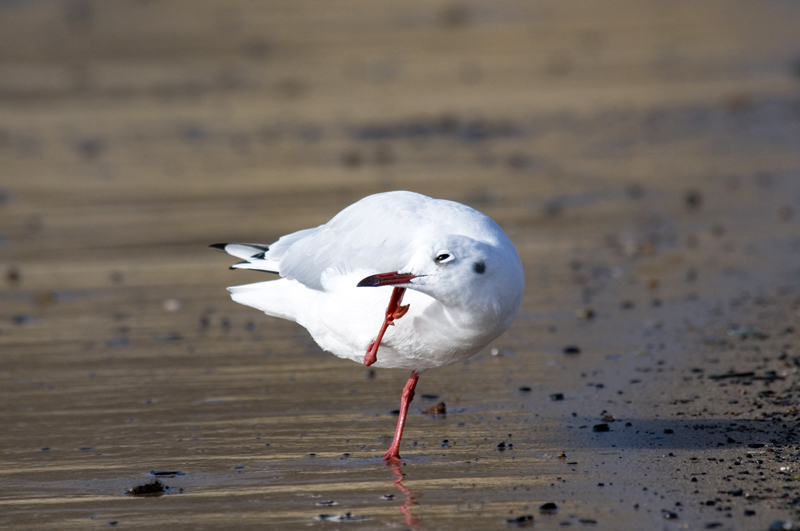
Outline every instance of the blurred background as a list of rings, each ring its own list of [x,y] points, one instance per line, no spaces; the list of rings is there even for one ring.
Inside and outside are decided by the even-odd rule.
[[[355,365],[321,353],[301,328],[231,303],[223,287],[266,279],[256,272],[228,272],[229,259],[206,249],[211,242],[272,242],[283,234],[324,223],[345,206],[372,193],[402,188],[469,204],[495,219],[518,246],[529,282],[520,319],[492,349],[510,354],[432,373],[420,387],[462,404],[464,417],[515,402],[519,385],[544,399],[581,371],[592,373],[610,352],[650,352],[663,348],[645,337],[709,314],[728,295],[795,278],[800,186],[800,4],[794,1],[682,0],[477,1],[0,0],[0,397],[7,473],[18,497],[0,523],[24,523],[33,511],[27,500],[55,495],[54,508],[39,524],[80,527],[105,501],[70,502],[72,495],[116,497],[135,476],[157,467],[215,473],[235,459],[270,459],[273,466],[295,467],[297,455],[335,456],[354,450],[341,425],[365,452],[383,452],[405,373],[379,372],[386,384],[376,385]],[[553,433],[530,432],[529,444],[556,456],[567,410],[551,414]],[[191,476],[195,490],[224,495],[242,487],[217,476]],[[551,355],[577,341],[596,353],[566,362]],[[305,525],[317,510],[312,505],[275,521]],[[337,481],[358,481],[367,472],[338,470]],[[594,411],[597,398],[581,383],[580,400]],[[501,429],[476,422],[481,442]],[[444,467],[427,473],[453,479],[464,471]],[[455,424],[436,424],[435,448]],[[486,488],[482,495],[511,503],[513,496]],[[225,517],[227,509],[206,500],[202,509]],[[268,432],[271,448],[247,445]],[[411,418],[409,441],[423,438]],[[542,375],[561,369],[558,383]],[[512,481],[505,470],[494,486]]]
[[[145,268],[169,257],[180,258],[187,274],[205,267],[204,243],[222,240],[270,241],[286,232],[325,221],[347,203],[374,192],[404,188],[464,202],[488,211],[512,231],[595,202],[598,193],[643,182],[666,188],[727,173],[796,169],[800,79],[800,11],[794,2],[662,1],[410,2],[269,2],[190,0],[6,0],[0,3],[0,168],[3,263],[22,264],[25,282],[103,283],[110,269]],[[62,279],[52,267],[55,256],[60,270],[79,268],[82,274]],[[137,250],[121,260],[121,249]]]

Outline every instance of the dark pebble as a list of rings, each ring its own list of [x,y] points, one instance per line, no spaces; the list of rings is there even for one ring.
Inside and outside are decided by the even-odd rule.
[[[703,197],[701,193],[697,190],[690,190],[685,193],[684,198],[684,202],[688,209],[693,210],[697,209],[702,205],[703,201]]]
[[[15,324],[22,325],[31,323],[35,320],[34,317],[28,314],[18,314],[13,317],[12,320]]]
[[[168,471],[152,470],[148,473],[152,476],[159,477],[172,477],[186,475],[182,472],[178,471]]]
[[[505,519],[506,524],[521,526],[528,526],[533,525],[534,519],[532,515],[525,515],[514,518]]]
[[[554,393],[548,396],[551,401],[560,401],[564,400],[564,394],[562,393]]]
[[[717,528],[722,527],[722,524],[718,522],[713,522],[705,524],[704,528],[707,529],[713,529]]]
[[[578,522],[582,524],[597,524],[597,521],[592,519],[583,518],[578,520]]]
[[[421,398],[427,400],[435,400],[439,398],[439,395],[434,394],[430,394],[426,393],[421,395]]]
[[[163,483],[158,480],[154,480],[148,483],[129,488],[127,492],[129,496],[146,497],[157,497],[163,495],[166,491],[167,487]]]
[[[672,434],[675,432],[671,429],[665,429],[664,432],[666,434]]]
[[[558,510],[558,506],[552,502],[548,502],[539,506],[539,512],[542,514],[554,514]]]
[[[440,402],[435,405],[425,409],[421,412],[424,414],[437,415],[446,415],[446,405],[444,402]]]
[[[740,489],[735,489],[727,491],[727,494],[737,497],[739,496],[743,496],[744,492],[743,489],[739,488]]]
[[[521,392],[531,392],[531,388],[527,386],[522,386],[517,389]]]
[[[600,424],[598,424],[592,427],[593,432],[606,432],[610,431],[610,428],[608,424],[604,423]]]
[[[6,272],[6,279],[9,285],[19,285],[21,278],[21,274],[19,270],[15,267],[10,267]]]
[[[747,516],[754,516],[756,513],[756,511],[751,509],[745,509],[744,511],[744,515]]]
[[[570,354],[572,355],[581,353],[581,349],[577,346],[567,346],[563,348],[563,353],[566,354]]]
[[[676,513],[666,510],[662,510],[662,515],[664,519],[669,520],[673,520],[678,519],[678,515]]]

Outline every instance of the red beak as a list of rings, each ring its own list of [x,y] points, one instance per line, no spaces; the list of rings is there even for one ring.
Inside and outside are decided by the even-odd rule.
[[[389,285],[404,284],[408,283],[411,279],[416,278],[416,275],[410,274],[402,274],[398,272],[390,272],[388,273],[377,274],[365,278],[358,283],[356,287],[373,287]]]

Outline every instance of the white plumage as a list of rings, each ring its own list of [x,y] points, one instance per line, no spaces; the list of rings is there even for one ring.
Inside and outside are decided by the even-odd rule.
[[[251,306],[273,316],[293,320],[306,328],[321,347],[343,358],[361,362],[381,331],[386,330],[378,346],[376,367],[412,369],[412,379],[422,371],[460,361],[478,351],[509,328],[520,306],[524,288],[523,268],[515,248],[499,226],[484,214],[456,202],[434,199],[411,192],[399,191],[371,195],[349,206],[324,225],[288,234],[269,246],[257,244],[217,244],[212,247],[246,260],[232,268],[256,269],[280,274],[280,279],[228,288],[234,301]],[[384,314],[393,290],[409,307],[407,313]],[[403,426],[398,425],[397,444]]]

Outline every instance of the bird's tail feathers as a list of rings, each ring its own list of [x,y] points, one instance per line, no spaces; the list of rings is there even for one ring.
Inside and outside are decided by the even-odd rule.
[[[236,302],[264,311],[266,314],[281,318],[297,321],[296,307],[307,302],[305,299],[309,290],[299,289],[297,281],[290,281],[286,279],[262,282],[230,287],[226,288],[231,294],[232,299]]]
[[[279,274],[279,261],[265,258],[266,254],[270,248],[266,245],[260,244],[238,243],[221,243],[210,245],[210,248],[243,259],[244,261],[231,266],[231,269],[245,269],[256,270]]]

